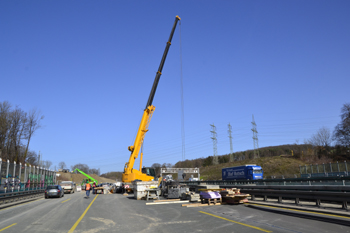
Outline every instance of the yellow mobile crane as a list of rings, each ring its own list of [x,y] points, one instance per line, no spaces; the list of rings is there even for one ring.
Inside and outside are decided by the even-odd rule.
[[[152,105],[153,100],[161,74],[166,57],[171,44],[171,41],[178,21],[181,20],[179,16],[176,16],[174,24],[162,58],[160,64],[159,68],[156,74],[154,82],[146,105],[136,137],[133,145],[128,147],[128,149],[131,153],[129,160],[125,165],[124,169],[124,173],[122,175],[122,182],[126,183],[136,180],[146,181],[150,181],[155,179],[155,170],[152,168],[146,167],[148,168],[142,168],[142,158],[143,154],[141,150],[140,161],[140,170],[133,169],[134,163],[138,156],[144,140],[145,135],[148,130],[148,127],[153,113],[156,107]]]

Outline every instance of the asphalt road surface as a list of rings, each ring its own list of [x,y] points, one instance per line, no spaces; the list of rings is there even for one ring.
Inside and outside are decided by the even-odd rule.
[[[306,211],[252,204],[211,206],[203,207],[183,207],[179,204],[146,205],[146,201],[133,199],[133,195],[125,196],[120,194],[92,195],[87,199],[84,192],[72,194],[67,194],[62,198],[41,199],[27,203],[4,208],[0,206],[0,232],[23,232],[27,233],[50,232],[54,233],[65,232],[85,232],[89,233],[106,232],[141,232],[145,233],[152,232],[172,233],[177,232],[244,232],[251,233],[264,232],[303,233],[326,232],[350,232],[350,216],[343,216],[335,214],[323,214],[310,211]]]

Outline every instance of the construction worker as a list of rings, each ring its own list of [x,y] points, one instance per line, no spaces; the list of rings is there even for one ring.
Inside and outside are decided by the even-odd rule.
[[[88,199],[89,197],[89,196],[91,188],[91,184],[89,183],[87,183],[85,189],[86,191],[86,195]]]
[[[92,193],[94,194],[95,193],[94,190],[96,187],[96,182],[94,182],[92,186]]]

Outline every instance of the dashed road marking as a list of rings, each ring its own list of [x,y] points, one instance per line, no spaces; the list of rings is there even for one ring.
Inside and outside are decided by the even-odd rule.
[[[8,226],[2,229],[0,229],[0,232],[9,228],[17,224],[18,223],[14,223],[14,224]]]
[[[62,203],[66,202],[72,199],[70,198],[66,200],[61,202]]]

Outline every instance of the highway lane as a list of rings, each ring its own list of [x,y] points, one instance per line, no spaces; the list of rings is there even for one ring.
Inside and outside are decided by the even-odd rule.
[[[157,232],[167,233],[184,232],[245,232],[250,233],[261,232],[302,233],[325,232],[350,232],[350,217],[334,216],[327,214],[320,214],[311,212],[299,211],[284,208],[269,207],[262,205],[229,205],[188,208],[177,204],[155,205],[145,205],[146,201],[136,201],[131,194],[127,197],[119,194],[99,195],[91,195],[89,199],[84,198],[84,193],[67,194],[62,198],[42,199],[28,203],[0,210],[0,232],[58,232],[73,232],[77,233],[84,232],[92,233],[99,232]]]

